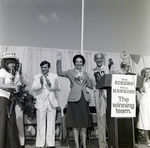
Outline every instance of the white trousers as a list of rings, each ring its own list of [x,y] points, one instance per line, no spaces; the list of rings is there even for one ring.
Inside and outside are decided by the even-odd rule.
[[[55,146],[55,122],[56,112],[56,108],[51,105],[51,103],[49,103],[48,99],[44,101],[47,101],[46,105],[42,110],[38,110],[38,108],[36,112],[37,116],[37,130],[36,143],[36,147],[41,147],[48,146],[46,147]]]
[[[20,107],[21,106],[17,105],[15,106],[16,118],[16,122],[18,127],[19,133],[19,137],[21,145],[22,146],[24,146],[25,140],[24,133],[24,129],[23,116],[23,112]]]

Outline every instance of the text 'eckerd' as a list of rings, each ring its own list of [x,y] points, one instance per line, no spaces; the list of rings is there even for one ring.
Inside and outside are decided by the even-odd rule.
[[[115,81],[115,84],[122,85],[133,85],[133,82],[125,81]]]

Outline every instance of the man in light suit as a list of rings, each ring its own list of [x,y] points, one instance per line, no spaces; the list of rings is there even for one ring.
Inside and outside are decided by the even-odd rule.
[[[95,67],[92,71],[91,77],[92,76],[94,92],[93,92],[95,103],[96,108],[97,112],[97,117],[98,131],[99,147],[101,148],[105,148],[107,147],[106,136],[106,115],[107,101],[106,94],[105,90],[101,89],[96,89],[96,83],[99,82],[104,75],[109,73],[108,69],[104,64],[104,55],[101,53],[96,53],[94,56],[94,61],[96,64],[96,69]]]
[[[37,74],[34,78],[34,80],[32,86],[32,91],[35,92],[36,103],[35,106],[37,110],[36,112],[37,116],[37,132],[36,143],[36,147],[42,147],[46,146],[48,148],[55,148],[55,123],[56,111],[56,107],[58,107],[58,103],[56,91],[59,91],[61,87],[60,88],[60,83],[57,75],[53,73],[49,72],[50,68],[50,63],[46,61],[42,61],[40,65],[41,69],[41,74]]]

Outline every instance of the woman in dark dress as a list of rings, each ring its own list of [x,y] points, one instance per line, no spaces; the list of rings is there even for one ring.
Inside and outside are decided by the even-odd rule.
[[[79,131],[81,128],[81,134],[83,146],[83,148],[86,148],[86,138],[87,128],[92,126],[91,125],[90,112],[89,105],[90,99],[91,101],[90,95],[86,88],[87,87],[91,88],[92,90],[92,82],[89,78],[89,76],[86,72],[82,70],[83,65],[85,64],[85,60],[83,56],[81,55],[75,55],[73,58],[73,62],[75,67],[74,69],[70,69],[66,71],[62,71],[62,56],[60,52],[58,55],[58,59],[56,64],[57,68],[57,74],[60,76],[68,78],[70,81],[70,92],[68,98],[67,108],[66,121],[66,127],[73,128],[73,130],[75,141],[76,148],[79,148]]]

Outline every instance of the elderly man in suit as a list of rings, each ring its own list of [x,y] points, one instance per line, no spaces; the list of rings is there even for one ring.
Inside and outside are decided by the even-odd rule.
[[[59,91],[61,87],[60,88],[60,83],[57,74],[56,74],[49,72],[50,68],[50,63],[46,61],[42,61],[40,65],[41,69],[41,74],[37,74],[34,78],[33,85],[32,83],[32,88],[33,92],[35,92],[36,103],[35,106],[37,110],[36,112],[37,116],[37,132],[36,143],[36,147],[42,147],[46,146],[48,148],[55,148],[55,123],[56,111],[56,107],[58,107],[58,103],[56,91]],[[46,139],[46,144],[45,142]]]
[[[100,81],[104,74],[108,74],[109,72],[108,68],[104,65],[104,55],[101,53],[96,53],[94,56],[94,62],[96,63],[96,67],[92,70],[91,77],[93,81],[94,92],[93,95],[95,102],[95,104],[97,112],[97,117],[98,131],[99,147],[101,148],[105,148],[107,147],[106,138],[106,115],[107,101],[106,94],[105,90],[101,89],[96,89],[96,83]]]

